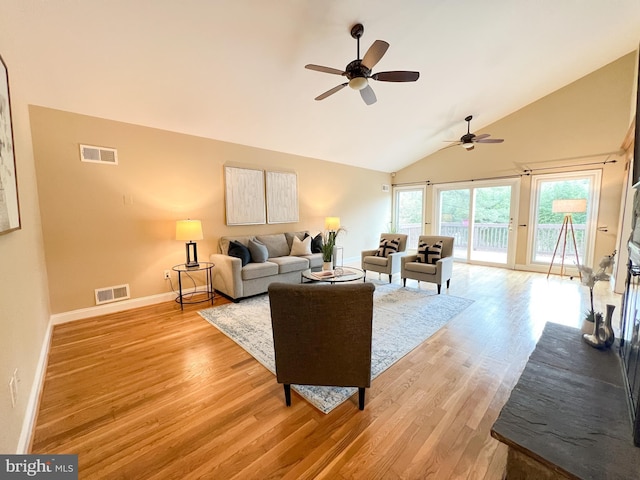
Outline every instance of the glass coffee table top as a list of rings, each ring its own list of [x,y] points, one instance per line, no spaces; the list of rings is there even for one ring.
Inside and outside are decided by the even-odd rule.
[[[313,272],[309,269],[302,272],[302,277],[308,280],[315,281],[319,281],[333,283],[346,282],[358,280],[362,279],[365,274],[363,270],[353,267],[337,267],[333,270]]]

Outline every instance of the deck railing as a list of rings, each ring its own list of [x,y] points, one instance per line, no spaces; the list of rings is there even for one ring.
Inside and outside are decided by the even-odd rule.
[[[508,242],[509,225],[505,223],[500,224],[474,223],[473,242],[473,250],[494,251],[506,251]],[[535,246],[537,255],[552,255],[556,245],[562,224],[539,224],[537,228]],[[468,224],[461,222],[443,222],[440,229],[441,235],[455,237],[454,245],[459,248],[466,248],[468,244]],[[408,235],[408,248],[416,248],[421,230],[421,224],[404,224],[399,226],[398,232]],[[581,224],[574,224],[574,228],[577,248],[580,253],[584,253],[585,225]],[[566,254],[574,254],[573,241],[568,239]],[[561,242],[559,249],[563,247]]]

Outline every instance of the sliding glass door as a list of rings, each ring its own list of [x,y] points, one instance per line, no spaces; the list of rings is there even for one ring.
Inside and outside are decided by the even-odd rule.
[[[434,187],[436,230],[439,234],[454,237],[454,258],[472,263],[513,267],[515,255],[515,240],[514,221],[517,203],[518,179],[508,180],[477,182],[466,184],[439,185]]]

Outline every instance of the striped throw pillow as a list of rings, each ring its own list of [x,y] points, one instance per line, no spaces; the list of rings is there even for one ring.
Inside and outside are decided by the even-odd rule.
[[[375,256],[383,257],[387,257],[393,253],[397,253],[400,245],[400,237],[389,240],[390,239],[381,239],[380,244],[378,249],[375,253]]]
[[[423,241],[419,243],[417,254],[417,261],[420,263],[436,264],[437,261],[441,259],[442,251],[442,241],[439,241],[432,245],[430,245]]]

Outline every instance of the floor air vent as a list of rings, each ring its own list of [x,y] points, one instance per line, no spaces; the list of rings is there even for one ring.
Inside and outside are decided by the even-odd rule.
[[[117,150],[112,148],[101,147],[85,145],[80,144],[81,161],[86,162],[116,165],[118,164]]]
[[[96,305],[100,305],[117,301],[130,298],[129,284],[125,284],[123,285],[103,288],[95,290]]]

